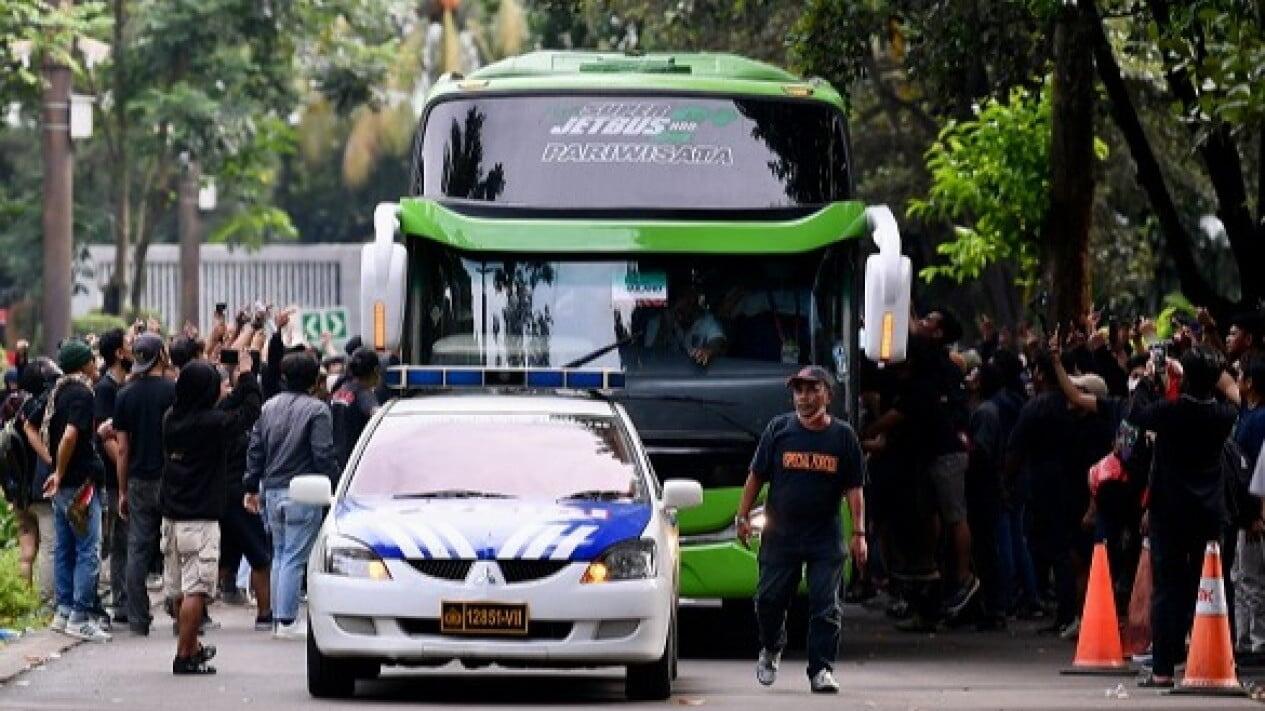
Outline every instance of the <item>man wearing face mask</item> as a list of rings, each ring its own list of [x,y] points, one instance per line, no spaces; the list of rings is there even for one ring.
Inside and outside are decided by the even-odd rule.
[[[747,545],[752,533],[749,514],[762,487],[769,485],[763,533],[759,554],[759,579],[755,602],[761,647],[756,673],[759,684],[773,685],[786,641],[786,614],[806,566],[810,614],[807,643],[809,684],[813,693],[837,693],[840,688],[831,671],[839,643],[840,625],[839,587],[849,551],[861,568],[867,560],[863,490],[865,475],[864,459],[858,439],[849,424],[828,414],[834,382],[821,366],[806,366],[786,382],[793,392],[794,412],[778,416],[769,423],[759,441],[737,511],[736,524],[739,541]],[[839,505],[846,496],[852,517],[851,538],[846,549],[843,544]]]

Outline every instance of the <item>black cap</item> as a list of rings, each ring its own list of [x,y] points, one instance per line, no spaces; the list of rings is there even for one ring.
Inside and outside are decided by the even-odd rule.
[[[156,365],[164,349],[163,339],[155,334],[145,333],[137,337],[132,346],[133,354],[133,363],[132,374],[146,373]]]
[[[792,387],[797,382],[804,382],[823,383],[829,388],[834,388],[834,379],[823,366],[811,365],[804,367],[794,375],[787,379],[786,383],[787,387]]]

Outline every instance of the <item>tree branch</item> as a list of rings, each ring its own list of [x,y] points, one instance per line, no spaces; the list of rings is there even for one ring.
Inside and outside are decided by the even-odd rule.
[[[1165,243],[1177,269],[1184,293],[1193,301],[1223,313],[1228,309],[1228,301],[1216,293],[1200,272],[1195,259],[1191,237],[1183,225],[1158,161],[1136,111],[1105,31],[1094,0],[1089,0],[1085,9],[1090,13],[1097,70],[1107,92],[1112,117],[1124,136],[1137,169],[1138,180],[1147,194],[1165,238]]]
[[[1257,280],[1246,277],[1248,270],[1258,268],[1260,251],[1258,231],[1247,201],[1247,191],[1240,154],[1229,124],[1219,121],[1210,129],[1206,139],[1198,145],[1197,149],[1205,165],[1218,202],[1218,215],[1225,229],[1240,272],[1240,285],[1244,300],[1253,303],[1262,295],[1262,289]],[[1165,74],[1169,88],[1188,113],[1198,111],[1198,94],[1189,72],[1184,65],[1165,64]],[[1171,28],[1171,14],[1168,0],[1152,0],[1151,7],[1154,18],[1162,33]],[[1202,57],[1205,53],[1202,31],[1196,31],[1197,53]]]

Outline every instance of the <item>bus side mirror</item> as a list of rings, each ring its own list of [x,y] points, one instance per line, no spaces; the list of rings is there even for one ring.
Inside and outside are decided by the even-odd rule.
[[[406,290],[407,264],[407,251],[403,245],[395,242],[395,235],[399,228],[398,212],[400,207],[395,203],[380,203],[374,211],[374,241],[362,247],[360,295],[362,342],[378,351],[397,351],[401,338]]]
[[[886,205],[867,207],[866,217],[879,252],[867,258],[864,279],[864,335],[862,346],[867,358],[878,363],[901,362],[906,358],[909,329],[910,302],[912,285],[912,266],[910,260],[901,254],[901,239],[895,218]]]

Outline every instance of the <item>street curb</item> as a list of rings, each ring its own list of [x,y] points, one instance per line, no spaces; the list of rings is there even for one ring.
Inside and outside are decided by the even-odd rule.
[[[85,641],[46,629],[43,629],[25,635],[16,641],[0,647],[0,685],[6,685],[25,672],[43,665],[68,650]]]

